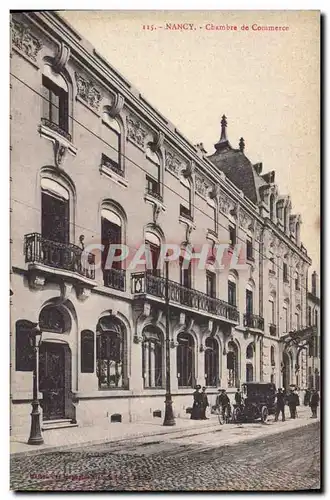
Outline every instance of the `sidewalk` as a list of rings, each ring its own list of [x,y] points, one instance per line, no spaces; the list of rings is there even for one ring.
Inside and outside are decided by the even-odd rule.
[[[311,424],[319,420],[310,418],[311,412],[309,407],[299,406],[298,411],[299,419],[274,422],[274,416],[270,416],[266,424],[262,424],[258,421],[254,423],[235,425],[237,424],[228,424],[220,426],[216,415],[209,415],[210,419],[206,421],[196,421],[185,418],[177,418],[175,427],[163,427],[161,418],[156,421],[125,424],[121,423],[108,423],[103,427],[78,427],[63,429],[50,430],[43,433],[44,444],[39,446],[32,446],[27,444],[28,436],[15,436],[11,438],[11,456],[26,456],[81,447],[89,445],[130,441],[134,439],[156,436],[170,437],[174,434],[176,439],[186,439],[190,441],[205,442],[209,441],[212,445],[212,432],[221,430],[221,445],[232,445],[242,441],[263,437]],[[290,414],[286,406],[286,416]]]

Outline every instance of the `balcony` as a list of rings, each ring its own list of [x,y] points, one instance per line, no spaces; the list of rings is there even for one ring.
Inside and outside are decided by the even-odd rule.
[[[176,282],[169,280],[169,299],[170,303],[177,304],[210,314],[226,319],[232,322],[239,322],[239,313],[236,307],[226,302],[216,298],[213,298],[197,290],[185,287]],[[132,274],[132,293],[148,295],[164,300],[165,298],[165,285],[166,281],[164,277],[154,276],[149,273],[142,272]]]
[[[111,170],[116,174],[122,177],[124,177],[124,172],[120,167],[118,163],[114,160],[110,158],[104,154],[102,154],[101,159],[101,166],[103,166]]]
[[[272,336],[276,336],[277,334],[277,328],[275,324],[269,324],[269,334]]]
[[[180,216],[191,221],[193,221],[193,217],[192,217],[190,209],[181,204],[180,205]]]
[[[244,327],[251,328],[264,331],[264,319],[260,316],[249,313],[245,313],[244,316],[243,323]]]
[[[91,280],[95,280],[95,257],[92,253],[85,254],[81,248],[73,244],[57,242],[45,239],[38,232],[25,235],[24,245],[25,263],[41,264],[49,267],[72,272]]]
[[[46,118],[41,118],[41,123],[46,127],[57,133],[66,139],[70,142],[72,141],[72,139],[71,134],[62,128],[56,123],[51,121]]]
[[[126,270],[124,269],[109,269],[111,270],[106,270],[103,272],[104,286],[117,290],[124,291],[126,290]]]

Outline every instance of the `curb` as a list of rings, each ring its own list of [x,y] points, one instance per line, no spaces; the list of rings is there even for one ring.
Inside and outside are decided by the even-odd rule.
[[[158,428],[155,432],[144,434],[146,433],[133,434],[129,436],[114,438],[105,437],[101,439],[82,442],[78,444],[55,445],[43,448],[37,448],[25,451],[11,452],[10,455],[12,458],[37,455],[49,453],[56,451],[75,450],[91,445],[96,445],[109,443],[120,443],[142,438],[160,436],[177,433],[183,433],[183,437],[188,436],[198,430],[204,430],[204,432],[199,432],[199,434],[205,434],[219,428],[219,424],[210,423],[201,427],[196,427],[188,429],[180,428],[172,428],[164,430],[164,432],[159,432]]]

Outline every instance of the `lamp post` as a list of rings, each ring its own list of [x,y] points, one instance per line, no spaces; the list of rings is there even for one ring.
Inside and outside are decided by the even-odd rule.
[[[165,414],[163,424],[163,426],[175,426],[175,421],[173,411],[173,406],[171,391],[171,385],[170,358],[170,337],[169,333],[170,323],[169,291],[169,263],[167,259],[165,261],[165,269],[166,273],[165,280],[165,299],[166,321],[166,335],[165,344],[166,352],[165,350],[166,358],[166,384],[165,407]]]
[[[32,406],[31,419],[30,436],[27,444],[34,445],[40,445],[44,443],[41,433],[40,422],[40,417],[38,395],[38,350],[40,345],[41,337],[41,332],[38,327],[38,323],[32,323],[30,338],[32,342],[34,367],[33,370],[33,395]]]

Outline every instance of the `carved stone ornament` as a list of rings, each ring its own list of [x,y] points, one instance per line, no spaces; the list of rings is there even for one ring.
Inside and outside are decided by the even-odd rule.
[[[261,241],[262,237],[263,229],[261,225],[262,224],[256,223],[255,232],[255,237],[256,241]]]
[[[13,19],[11,23],[12,33],[12,45],[16,48],[30,60],[36,62],[38,53],[42,49],[42,44],[38,38],[32,33],[29,27]]]
[[[163,147],[164,141],[164,136],[163,132],[159,131],[157,131],[154,136],[154,140],[151,144],[150,142],[150,147],[153,152],[157,152],[158,151]]]
[[[244,230],[251,230],[253,227],[253,219],[246,211],[241,208],[240,210],[239,219],[239,226]]]
[[[62,42],[61,43],[58,52],[54,60],[53,66],[54,72],[58,73],[62,72],[65,68],[70,57],[70,49],[67,45]]]
[[[143,341],[143,337],[142,336],[134,335],[133,340],[134,343],[137,344],[141,343]]]
[[[142,149],[144,150],[146,149],[145,140],[148,134],[148,130],[146,128],[136,116],[131,114],[126,117],[127,129],[127,139],[134,143]]]
[[[157,203],[153,203],[153,223],[156,224],[157,224],[159,216],[162,210],[162,206],[161,205]]]
[[[32,274],[29,278],[29,284],[31,288],[36,289],[36,290],[41,289],[44,287],[45,283],[46,280],[44,276],[39,275],[35,274]]]
[[[75,75],[77,87],[77,95],[89,106],[93,109],[97,111],[99,110],[100,102],[102,98],[102,95],[100,91],[92,81],[88,80],[76,72],[75,71]]]
[[[109,116],[114,119],[115,118],[120,114],[124,106],[125,102],[125,98],[119,94],[116,94],[114,101],[111,107],[108,112]]]
[[[228,216],[236,212],[237,214],[237,204],[227,196],[224,192],[220,190],[219,195],[219,211],[223,213]]]
[[[179,176],[181,170],[187,168],[187,165],[182,158],[173,151],[169,149],[165,149],[165,169],[173,173],[177,176]]]
[[[91,289],[90,288],[82,287],[78,289],[78,291],[77,295],[79,300],[84,301],[89,297],[90,297],[91,293]]]
[[[54,156],[55,164],[57,167],[61,167],[64,161],[65,156],[67,151],[67,147],[62,143],[57,140],[55,140],[54,145]]]
[[[195,179],[195,186],[196,192],[205,198],[209,195],[210,192],[212,192],[212,187],[211,183],[207,182],[207,180],[199,173],[197,173]]]

